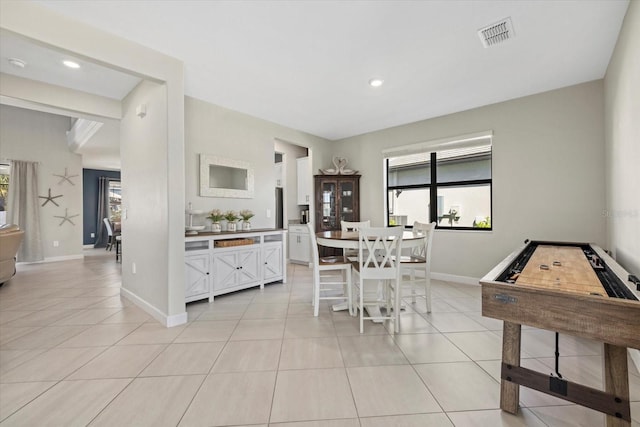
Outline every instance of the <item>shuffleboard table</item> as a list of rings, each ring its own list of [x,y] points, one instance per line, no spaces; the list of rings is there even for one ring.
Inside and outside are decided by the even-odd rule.
[[[640,349],[640,292],[630,280],[634,279],[602,249],[593,244],[560,242],[526,241],[525,245],[512,253],[481,280],[483,316],[504,320],[502,351],[500,406],[502,410],[515,414],[518,410],[520,385],[597,410],[605,414],[608,426],[631,426],[627,357],[627,348]],[[603,342],[604,391],[564,380],[558,370],[558,333],[584,337]],[[520,366],[521,328],[522,324],[556,332],[556,375],[543,374]]]

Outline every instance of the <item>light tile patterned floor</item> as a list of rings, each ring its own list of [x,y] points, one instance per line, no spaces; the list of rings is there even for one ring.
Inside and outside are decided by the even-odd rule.
[[[105,250],[90,250],[84,260],[20,266],[18,275],[0,289],[0,426],[249,426],[311,427],[570,426],[604,426],[603,415],[523,387],[518,417],[499,411],[499,378],[502,323],[480,316],[480,287],[433,281],[433,313],[427,314],[423,298],[412,304],[407,298],[398,335],[393,335],[391,326],[366,322],[364,335],[359,334],[357,319],[344,312],[332,312],[327,304],[322,304],[320,317],[311,316],[311,273],[305,266],[289,265],[289,283],[268,285],[263,291],[252,289],[217,298],[214,303],[198,302],[187,305],[189,324],[167,329],[127,301],[119,297],[120,267]],[[601,388],[602,367],[601,344],[562,335],[560,369],[566,378]],[[543,372],[553,371],[554,336],[551,332],[523,327],[523,366]],[[630,381],[633,427],[640,427],[640,374],[631,363]]]

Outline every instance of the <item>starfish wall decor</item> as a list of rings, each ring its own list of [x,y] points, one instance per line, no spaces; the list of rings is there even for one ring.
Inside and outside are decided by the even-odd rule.
[[[68,214],[68,210],[69,209],[65,208],[65,215],[63,216],[54,216],[54,217],[63,219],[62,220],[61,223],[58,225],[61,226],[65,223],[63,222],[68,222],[73,225],[75,225],[75,223],[70,219],[79,216],[79,214],[71,215]]]
[[[63,183],[65,181],[69,182],[71,185],[75,185],[73,181],[71,181],[71,178],[77,177],[80,175],[69,175],[68,172],[68,168],[65,168],[64,175],[54,174],[53,175],[61,178],[61,179],[58,183],[59,185]]]
[[[51,188],[49,188],[48,191],[48,196],[37,196],[40,198],[45,199],[44,203],[40,206],[44,207],[47,203],[51,202],[52,203],[56,206],[59,206],[55,201],[54,199],[59,198],[64,196],[62,195],[60,195],[52,196],[51,192]]]

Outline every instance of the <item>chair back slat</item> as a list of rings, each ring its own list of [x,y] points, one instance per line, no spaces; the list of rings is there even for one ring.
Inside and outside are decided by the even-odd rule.
[[[108,236],[113,236],[113,230],[110,222],[108,218],[104,218],[103,220],[105,224],[107,231]]]
[[[414,246],[411,251],[411,258],[414,260],[418,260],[424,262],[430,262],[432,243],[436,222],[428,223],[421,223],[416,221],[414,222],[412,231],[415,236],[425,236],[424,245]]]
[[[360,221],[356,222],[350,221],[341,221],[341,231],[352,231],[357,232],[360,228],[365,227],[370,227],[370,220],[365,220],[367,221]]]
[[[401,247],[403,231],[402,227],[362,227],[359,231],[359,248],[358,265],[359,273],[363,279],[393,279],[399,277],[399,256]]]

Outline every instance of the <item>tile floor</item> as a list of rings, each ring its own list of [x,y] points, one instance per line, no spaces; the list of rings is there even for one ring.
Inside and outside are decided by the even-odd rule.
[[[523,388],[518,417],[499,411],[499,382],[501,322],[480,316],[480,287],[433,281],[433,312],[426,315],[424,300],[408,304],[401,320],[401,333],[393,336],[388,325],[365,323],[365,335],[358,334],[358,321],[344,312],[332,312],[325,303],[318,318],[311,316],[311,273],[305,266],[289,265],[289,284],[274,284],[221,297],[212,304],[201,302],[188,304],[189,323],[168,330],[119,295],[120,267],[111,254],[92,249],[83,260],[20,266],[18,275],[0,289],[0,426],[285,426],[289,427],[476,426],[604,426],[602,414]],[[560,371],[569,379],[601,388],[601,344],[562,335]],[[523,365],[543,372],[553,371],[553,333],[524,327],[522,345]],[[630,380],[633,426],[640,427],[640,373],[630,364]]]

